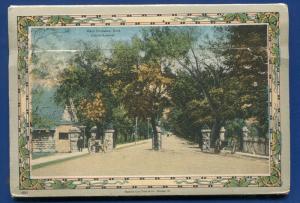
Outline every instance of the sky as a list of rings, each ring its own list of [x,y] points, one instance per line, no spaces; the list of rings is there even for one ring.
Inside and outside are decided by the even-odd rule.
[[[30,65],[30,70],[41,73],[48,76],[40,78],[37,74],[33,83],[38,83],[44,86],[55,86],[59,72],[68,67],[68,62],[76,52],[83,50],[83,44],[89,44],[102,49],[104,54],[109,57],[112,45],[117,41],[125,41],[129,42],[135,36],[141,36],[142,30],[149,29],[154,26],[111,26],[107,27],[93,26],[89,26],[83,27],[74,26],[72,27],[32,27],[30,31],[30,40],[33,54],[38,58],[38,61]],[[214,26],[165,26],[174,29],[193,29],[193,32],[199,33],[199,41],[203,40],[205,35],[211,36],[209,37],[214,39]]]
[[[66,28],[58,27],[47,28],[37,27],[31,28],[31,38],[32,44],[37,46],[36,52],[44,50],[50,51],[65,52],[73,52],[80,49],[80,42],[90,43],[98,46],[104,49],[109,49],[112,42],[117,41],[130,41],[131,38],[136,35],[139,36],[142,29],[149,29],[151,26],[142,26],[126,27],[122,26],[116,27],[70,27]],[[188,29],[192,28],[205,33],[212,36],[213,32],[212,26],[186,26],[180,28],[184,29]],[[179,26],[170,26],[171,28],[175,29]],[[203,35],[199,35],[200,39]]]

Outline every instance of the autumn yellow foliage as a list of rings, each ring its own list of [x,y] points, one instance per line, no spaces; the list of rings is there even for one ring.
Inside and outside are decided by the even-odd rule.
[[[79,108],[82,113],[84,117],[88,118],[93,121],[95,122],[99,122],[102,121],[105,116],[105,114],[106,112],[101,93],[97,92],[96,94],[95,92],[94,98],[91,100],[83,99],[80,103]]]

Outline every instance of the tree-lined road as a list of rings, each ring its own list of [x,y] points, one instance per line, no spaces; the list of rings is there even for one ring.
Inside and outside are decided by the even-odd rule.
[[[244,157],[238,157],[230,155],[221,155],[202,153],[198,146],[175,136],[164,137],[163,144],[163,150],[159,151],[155,151],[151,150],[151,140],[142,144],[132,146],[115,150],[116,151],[105,153],[91,154],[70,160],[52,164],[33,170],[32,176],[119,176],[142,175],[184,175],[188,174],[193,175],[219,175],[258,174],[267,174],[269,170],[269,161],[267,160]]]

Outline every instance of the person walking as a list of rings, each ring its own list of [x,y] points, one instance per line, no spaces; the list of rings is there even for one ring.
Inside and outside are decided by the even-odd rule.
[[[79,136],[78,140],[77,141],[77,145],[79,152],[82,152],[84,141],[82,136]]]

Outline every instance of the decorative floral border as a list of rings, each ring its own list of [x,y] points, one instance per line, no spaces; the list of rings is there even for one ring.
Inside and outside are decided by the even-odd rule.
[[[18,117],[19,124],[18,126],[19,170],[19,190],[75,189],[120,189],[143,188],[186,188],[209,187],[280,187],[282,183],[281,180],[281,141],[280,118],[280,110],[279,106],[280,96],[279,88],[280,84],[279,78],[280,62],[279,35],[279,13],[275,12],[262,12],[258,13],[181,13],[159,14],[133,14],[68,16],[64,15],[56,16],[19,16],[17,20],[18,31],[17,35],[18,43]],[[34,26],[94,26],[98,25],[103,26],[109,26],[116,25],[120,26],[133,25],[166,25],[189,24],[235,24],[239,23],[263,23],[268,24],[269,62],[269,76],[270,138],[270,146],[271,150],[270,157],[270,176],[194,176],[184,177],[180,176],[168,177],[126,177],[94,178],[90,179],[86,178],[64,179],[59,178],[47,179],[32,179],[30,176],[30,128],[29,109],[30,111],[28,65],[29,61],[28,52],[28,37],[29,27]],[[160,21],[152,21],[152,17],[159,17]],[[136,19],[144,19],[139,21]]]

